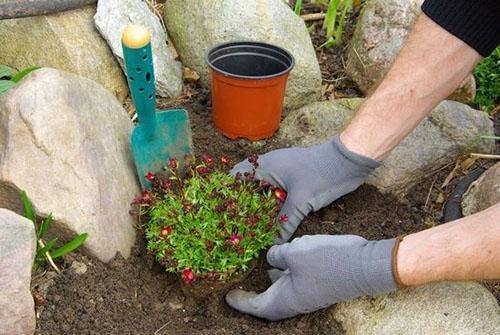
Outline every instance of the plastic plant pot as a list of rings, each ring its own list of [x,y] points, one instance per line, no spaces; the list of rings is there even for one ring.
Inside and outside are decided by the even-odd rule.
[[[219,45],[210,50],[207,57],[207,61],[212,73],[212,96],[213,120],[216,128],[229,138],[234,139],[241,137],[253,140],[265,139],[272,136],[279,127],[288,75],[294,66],[294,60],[292,55],[284,49],[266,43],[245,41],[243,42],[232,42]]]

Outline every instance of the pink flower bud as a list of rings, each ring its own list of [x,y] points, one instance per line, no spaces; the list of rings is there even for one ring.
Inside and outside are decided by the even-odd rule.
[[[229,165],[231,162],[230,158],[228,157],[230,156],[224,155],[221,158],[221,163],[224,165]]]
[[[202,157],[202,161],[208,166],[210,166],[214,164],[214,160],[211,156],[207,154],[203,154]]]
[[[229,243],[233,246],[235,246],[239,244],[243,239],[244,238],[240,235],[236,234],[232,234],[229,239]]]
[[[182,277],[183,281],[187,284],[190,284],[194,282],[195,280],[195,275],[191,268],[185,268],[182,273]]]
[[[153,182],[155,180],[155,176],[152,172],[148,172],[145,176],[145,177],[148,181]]]
[[[160,236],[166,238],[164,237],[168,237],[172,232],[172,230],[171,226],[165,226],[165,228],[164,226],[160,232]]]
[[[281,214],[279,217],[279,221],[283,223],[288,221],[288,216],[285,214]]]
[[[284,202],[286,200],[287,194],[284,190],[280,188],[276,188],[274,191],[274,194],[277,199],[282,202]]]
[[[178,168],[178,162],[176,158],[170,158],[168,164],[168,166],[169,168],[174,170]]]

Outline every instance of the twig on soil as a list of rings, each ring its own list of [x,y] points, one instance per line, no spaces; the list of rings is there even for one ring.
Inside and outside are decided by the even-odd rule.
[[[364,68],[366,68],[366,66],[362,59],[358,53],[355,47],[352,48],[356,55],[363,67]]]
[[[173,321],[169,321],[166,323],[154,332],[154,335],[156,335],[160,334],[159,332],[161,331]]]
[[[312,21],[321,20],[325,18],[326,16],[326,14],[324,13],[309,13],[311,14],[307,14],[301,15],[301,17],[305,22]]]
[[[427,207],[431,194],[436,181],[437,181],[438,176],[436,176],[430,186],[426,199],[424,206],[424,211],[428,210],[427,209]]]
[[[54,262],[48,251],[45,254],[50,264],[54,269],[54,270],[58,273],[62,272],[60,270]],[[45,246],[45,244],[43,240],[42,239],[38,239],[40,240],[38,241],[41,247],[44,248]]]
[[[336,83],[340,81],[344,80],[348,78],[347,76],[344,76],[339,78],[333,79],[329,79],[323,78],[323,81],[329,83]]]
[[[471,153],[470,156],[472,157],[486,159],[500,160],[500,155],[486,154],[475,153]]]

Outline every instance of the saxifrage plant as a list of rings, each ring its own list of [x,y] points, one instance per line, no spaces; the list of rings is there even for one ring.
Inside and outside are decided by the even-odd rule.
[[[47,242],[44,239],[47,232],[52,222],[52,216],[51,212],[38,226],[36,222],[36,217],[31,200],[28,197],[24,190],[21,195],[21,199],[24,205],[26,219],[27,218],[32,221],[34,225],[37,239],[35,259],[34,260],[33,269],[36,269],[47,261],[49,262],[54,269],[58,272],[60,271],[56,264],[55,265],[54,260],[65,255],[78,248],[84,243],[88,236],[87,233],[80,234],[75,237],[69,242],[57,248],[56,245],[58,241],[58,238],[54,238]]]
[[[286,192],[266,182],[255,180],[255,168],[258,164],[256,155],[248,159],[254,166],[254,171],[233,176],[229,173],[232,163],[228,157],[224,156],[218,161],[207,155],[203,155],[201,163],[197,165],[194,157],[186,157],[183,174],[176,159],[171,159],[168,164],[169,175],[148,173],[146,177],[151,183],[151,189],[144,192],[132,203],[139,206],[141,214],[148,218],[144,225],[148,249],[168,271],[179,274],[187,285],[200,280],[227,282],[250,269],[252,261],[258,257],[261,251],[272,245],[278,233],[279,223],[287,220],[286,216],[277,217],[281,205],[286,197]]]

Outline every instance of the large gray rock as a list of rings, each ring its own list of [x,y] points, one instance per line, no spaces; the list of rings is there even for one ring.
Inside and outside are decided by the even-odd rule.
[[[45,216],[52,212],[54,218],[53,233],[67,239],[78,233],[88,232],[89,236],[83,250],[107,262],[118,252],[127,258],[135,241],[134,221],[128,213],[130,200],[140,192],[131,159],[129,140],[132,124],[121,105],[104,87],[93,81],[55,69],[42,69],[34,72],[0,98],[0,206],[22,213],[19,190],[26,190],[39,216]]]
[[[123,69],[123,52],[121,42],[121,36],[125,27],[130,24],[135,24],[147,27],[152,34],[152,41],[151,39],[155,75],[156,91],[158,95],[165,97],[175,97],[181,94],[183,85],[181,64],[175,60],[167,46],[167,40],[165,32],[158,17],[152,12],[144,1],[140,0],[99,0],[97,8],[97,12],[94,18],[96,26],[100,33],[105,38],[118,61]]]
[[[401,49],[416,19],[421,12],[420,7],[424,0],[369,0],[365,5],[358,19],[356,27],[348,52],[347,73],[352,77],[362,91],[367,93],[384,77]],[[475,95],[475,83],[474,78],[471,74],[448,99],[466,103],[472,101]]]
[[[5,64],[18,69],[33,65],[45,67],[51,67],[74,73],[99,82],[121,100],[125,98],[128,93],[127,85],[121,69],[111,52],[107,44],[96,29],[94,23],[95,6],[88,6],[83,8],[50,15],[7,20],[0,20],[0,64]]]
[[[483,210],[500,202],[500,161],[482,174],[475,182],[471,184],[469,188],[462,198],[462,212],[464,216],[467,216]]]
[[[374,298],[362,298],[349,302],[340,304],[331,310],[333,318],[341,323],[347,335],[401,335],[418,335],[422,334],[431,335],[473,335],[477,334],[492,335],[500,333],[500,308],[495,299],[489,291],[479,284],[470,282],[462,283],[444,283],[427,285],[414,289],[408,289],[395,293]]]
[[[432,113],[420,123],[418,127],[383,160],[382,165],[368,177],[367,183],[375,186],[383,192],[401,193],[417,183],[425,176],[454,161],[465,149],[488,153],[494,150],[494,141],[477,141],[480,135],[493,135],[493,124],[486,114],[454,101],[444,101],[436,107]],[[351,120],[363,99],[341,99],[334,102],[319,102],[308,105],[287,116],[283,121],[277,136],[288,145],[297,145],[302,146],[315,144],[326,140],[342,130]]]
[[[0,335],[27,334],[34,334],[36,324],[33,298],[30,291],[31,277],[31,272],[36,250],[36,237],[33,223],[29,220],[17,214],[6,209],[0,208],[0,320]]]
[[[183,64],[196,71],[201,77],[201,83],[208,87],[210,82],[209,69],[206,63],[206,55],[210,48],[220,43],[241,40],[255,40],[270,43],[284,48],[293,54],[296,63],[288,82],[285,106],[291,109],[297,108],[318,99],[321,93],[321,74],[312,43],[304,22],[281,0],[259,0],[255,1],[239,0],[170,0],[165,3],[165,23]]]

